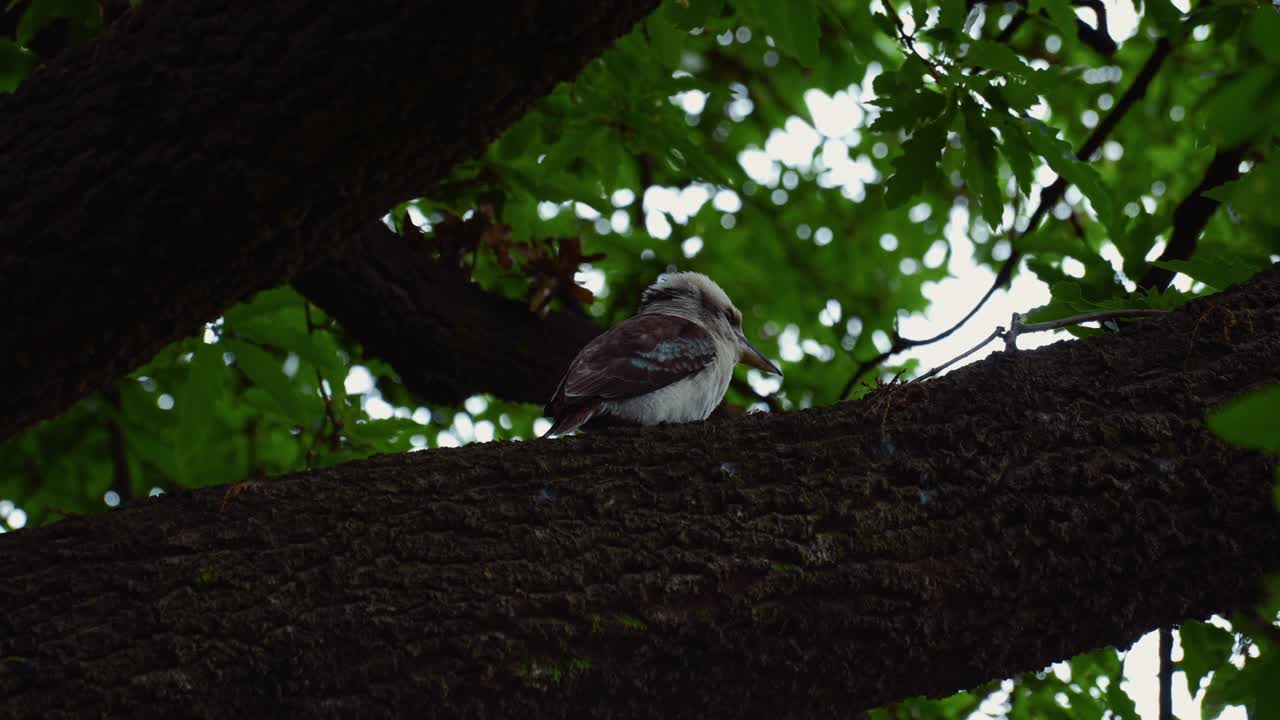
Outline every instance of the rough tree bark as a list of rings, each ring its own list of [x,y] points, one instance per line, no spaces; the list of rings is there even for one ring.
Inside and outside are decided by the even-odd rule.
[[[371,354],[391,364],[408,390],[423,402],[455,404],[476,393],[491,393],[511,401],[542,403],[549,400],[560,377],[578,350],[603,329],[582,314],[558,311],[541,320],[528,311],[526,304],[495,295],[466,280],[459,269],[431,259],[425,240],[418,243],[399,237],[380,223],[367,223],[353,243],[295,276],[294,287],[337,320]]]
[[[23,378],[0,401],[0,439],[106,385],[252,292],[281,284],[322,251],[337,247],[396,202],[420,192],[464,156],[479,151],[558,81],[569,78],[655,6],[657,0],[461,3],[452,1],[328,3],[306,0],[259,1],[145,2],[115,21],[98,41],[64,52],[32,76],[15,95],[0,98],[0,197],[9,198],[0,227],[0,375]]]
[[[1258,597],[1260,578],[1280,565],[1280,530],[1272,504],[1273,460],[1219,443],[1201,422],[1210,406],[1277,377],[1280,348],[1280,269],[1272,268],[1247,285],[1108,335],[990,359],[925,384],[881,388],[863,401],[795,413],[393,456],[226,489],[214,488],[144,500],[112,512],[0,537],[5,580],[0,605],[0,716],[266,716],[653,717],[838,717],[906,695],[945,693],[1106,644],[1125,644],[1147,629],[1246,606]]]

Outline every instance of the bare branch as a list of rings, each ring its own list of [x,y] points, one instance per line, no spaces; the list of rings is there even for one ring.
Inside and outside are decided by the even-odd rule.
[[[940,373],[949,367],[971,355],[984,347],[994,340],[1005,335],[1005,329],[998,326],[992,333],[979,343],[970,349],[953,359],[915,379],[911,382],[921,382]]]
[[[1067,327],[1084,323],[1129,317],[1138,317],[1162,315],[1169,311],[1154,309],[1133,309],[1131,310],[1109,310],[1077,315],[1050,321],[1046,321],[1038,323],[1023,323],[1021,314],[1017,313],[1013,314],[1009,330],[1004,335],[1006,350],[1016,351],[1016,339],[1023,334],[1047,331]]]

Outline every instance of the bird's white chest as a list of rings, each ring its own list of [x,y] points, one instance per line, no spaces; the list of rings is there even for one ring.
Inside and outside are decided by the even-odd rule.
[[[611,415],[647,425],[662,423],[682,423],[706,419],[722,400],[731,379],[736,358],[719,357],[712,364],[695,374],[653,392],[625,400],[604,403],[606,411]]]

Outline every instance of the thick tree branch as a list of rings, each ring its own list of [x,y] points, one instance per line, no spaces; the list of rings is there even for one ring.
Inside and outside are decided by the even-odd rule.
[[[1280,268],[1249,283],[1112,334],[989,359],[929,383],[881,389],[865,402],[684,426],[630,429],[564,440],[491,444],[389,457],[253,483],[237,494],[213,488],[140,501],[120,510],[0,537],[6,589],[0,598],[0,715],[23,718],[96,713],[148,716],[384,716],[432,714],[472,717],[844,717],[908,694],[940,695],[1108,644],[1123,644],[1152,628],[1250,606],[1263,576],[1280,565],[1280,529],[1273,506],[1274,461],[1224,446],[1206,430],[1202,417],[1216,403],[1277,377],[1274,359],[1280,352]]]
[[[294,287],[335,318],[371,354],[390,363],[411,393],[422,401],[453,405],[476,393],[491,393],[508,400],[542,403],[550,398],[559,379],[578,350],[603,330],[584,315],[555,311],[542,320],[528,310],[526,304],[489,293],[466,279],[457,267],[431,259],[425,240],[402,239],[378,222],[366,224],[350,245],[295,277]]]
[[[9,198],[0,228],[0,375],[18,379],[0,401],[0,438],[53,413],[138,366],[169,341],[191,334],[225,308],[256,291],[288,281],[292,274],[400,201],[438,180],[459,160],[480,150],[557,82],[571,77],[656,5],[656,0],[467,3],[374,1],[354,4],[294,0],[258,3],[193,0],[186,2],[145,2],[119,19],[95,42],[63,52],[33,75],[15,95],[0,98],[0,197]]]

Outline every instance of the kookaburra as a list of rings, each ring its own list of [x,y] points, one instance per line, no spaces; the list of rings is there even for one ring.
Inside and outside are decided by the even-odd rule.
[[[721,401],[730,382],[734,366],[741,362],[769,373],[781,375],[780,369],[747,341],[741,327],[742,315],[723,290],[707,276],[692,271],[664,275],[642,293],[638,314],[587,343],[571,363],[546,409],[554,424],[543,437],[571,432],[594,418],[608,418],[645,425],[688,422],[706,419]]]

